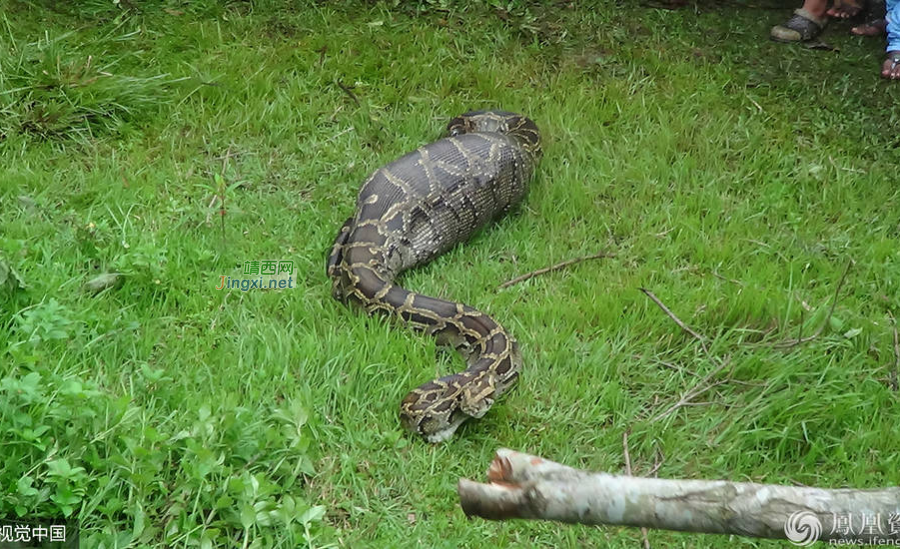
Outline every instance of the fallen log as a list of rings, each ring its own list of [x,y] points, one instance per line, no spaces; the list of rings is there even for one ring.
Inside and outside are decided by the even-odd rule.
[[[492,520],[521,519],[549,520],[594,525],[621,525],[645,528],[792,540],[796,545],[808,545],[816,541],[833,541],[851,544],[900,545],[900,488],[868,489],[827,489],[712,480],[677,480],[613,475],[579,470],[535,456],[500,448],[488,471],[488,485],[460,478],[458,489],[461,506],[467,516],[476,516]]]

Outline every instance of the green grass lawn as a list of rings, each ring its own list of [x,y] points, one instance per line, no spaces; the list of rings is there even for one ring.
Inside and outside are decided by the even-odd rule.
[[[622,434],[628,430],[635,474],[648,471],[661,455],[660,476],[865,488],[900,484],[900,419],[891,315],[900,317],[900,195],[897,183],[899,87],[878,78],[884,43],[850,36],[846,24],[833,25],[823,38],[839,52],[770,43],[767,30],[791,10],[694,3],[677,11],[607,1],[590,8],[422,3],[418,8],[387,2],[71,2],[1,0],[0,5],[0,207],[0,516],[77,515],[83,527],[83,547],[639,547],[639,530],[465,519],[454,491],[459,476],[480,479],[498,446],[522,450],[577,467],[623,472]],[[520,385],[481,420],[467,423],[450,442],[433,447],[400,431],[398,402],[412,387],[463,365],[431,340],[332,301],[324,259],[364,177],[375,168],[440,135],[449,117],[490,106],[527,113],[544,132],[545,156],[523,207],[477,237],[402,279],[405,287],[462,301],[492,314],[519,339],[526,361]],[[734,366],[714,378],[722,383],[663,420],[651,421],[717,365],[642,293],[647,287],[710,342],[711,355]],[[293,260],[295,290],[216,291],[222,276],[239,276],[244,261]],[[785,546],[776,542],[652,531],[653,547]],[[523,273],[603,249],[616,254],[498,290],[498,284]],[[109,272],[123,273],[119,284],[95,294],[84,283]],[[831,319],[827,314],[848,261],[853,261]],[[809,343],[779,350],[776,343],[817,332]]]

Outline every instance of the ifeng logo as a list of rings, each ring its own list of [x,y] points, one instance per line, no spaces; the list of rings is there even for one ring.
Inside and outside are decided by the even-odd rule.
[[[794,545],[801,546],[809,546],[818,540],[822,531],[822,525],[816,514],[807,511],[792,513],[784,525],[784,531],[786,536]]]
[[[900,513],[891,512],[885,515],[879,512],[852,512],[832,513],[830,530],[823,530],[823,515],[801,510],[790,515],[784,525],[785,536],[795,545],[808,546],[824,537],[830,545],[853,546],[860,545],[889,546],[900,547]]]
[[[217,290],[230,289],[238,289],[245,292],[251,290],[258,289],[262,290],[269,289],[295,289],[293,274],[294,270],[293,261],[263,260],[244,261],[242,272],[243,276],[230,276],[222,275]]]

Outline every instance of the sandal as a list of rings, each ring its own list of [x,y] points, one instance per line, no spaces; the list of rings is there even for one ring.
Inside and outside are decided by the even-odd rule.
[[[882,66],[882,77],[894,80],[900,79],[900,70],[897,69],[900,67],[900,51],[891,51]],[[888,62],[892,63],[888,66],[887,66]]]
[[[793,16],[785,23],[772,28],[770,34],[770,39],[780,42],[796,42],[807,41],[817,37],[821,34],[827,24],[827,18],[818,18],[814,16],[809,12],[801,8],[795,11]]]

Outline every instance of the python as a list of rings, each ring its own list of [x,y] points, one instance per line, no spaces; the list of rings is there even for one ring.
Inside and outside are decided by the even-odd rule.
[[[372,173],[358,194],[356,213],[342,225],[327,262],[334,298],[362,306],[368,313],[383,312],[437,338],[439,344],[454,346],[468,361],[467,370],[431,381],[411,391],[401,402],[400,419],[403,426],[433,443],[448,439],[467,418],[482,418],[495,401],[516,383],[523,363],[518,345],[506,329],[488,315],[461,303],[439,299],[408,291],[392,282],[400,272],[425,263],[466,239],[521,201],[542,154],[540,133],[534,122],[523,116],[505,111],[479,111],[467,113],[449,121],[447,137],[421,147]]]

